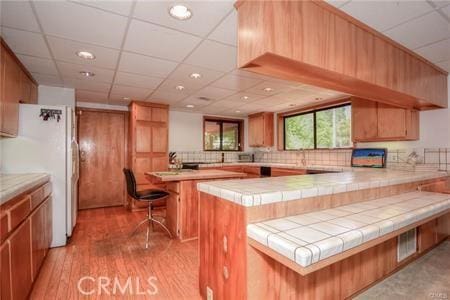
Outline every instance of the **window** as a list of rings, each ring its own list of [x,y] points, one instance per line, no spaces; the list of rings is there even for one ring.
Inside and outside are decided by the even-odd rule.
[[[204,151],[241,151],[242,147],[241,142],[242,120],[214,119],[204,118]]]
[[[310,149],[331,148],[341,148],[352,147],[351,132],[351,104],[346,104],[340,106],[312,111],[300,114],[287,116],[284,117],[284,150]]]

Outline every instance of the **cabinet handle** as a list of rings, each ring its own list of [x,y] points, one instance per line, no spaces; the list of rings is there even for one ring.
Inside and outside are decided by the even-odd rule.
[[[228,269],[225,265],[223,268],[223,276],[226,281],[229,277],[229,274]]]
[[[223,249],[224,253],[227,253],[228,247],[228,243],[227,236],[224,236],[223,239]]]

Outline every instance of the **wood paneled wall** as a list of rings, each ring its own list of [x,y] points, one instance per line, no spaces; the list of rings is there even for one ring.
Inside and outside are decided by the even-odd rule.
[[[447,73],[418,55],[323,1],[239,1],[236,5],[238,12],[238,66],[252,71],[284,79],[298,81],[351,94],[360,97],[405,107],[414,107],[423,109],[441,107],[447,107]]]

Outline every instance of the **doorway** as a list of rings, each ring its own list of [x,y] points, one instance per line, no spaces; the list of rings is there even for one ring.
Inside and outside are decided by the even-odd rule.
[[[80,175],[78,187],[78,199],[79,209],[85,209],[125,205],[125,182],[122,170],[126,165],[127,151],[127,136],[128,112],[124,111],[96,110],[98,109],[77,108],[78,128],[78,139],[80,150]]]

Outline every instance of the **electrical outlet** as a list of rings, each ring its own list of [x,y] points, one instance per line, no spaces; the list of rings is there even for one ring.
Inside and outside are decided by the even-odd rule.
[[[206,288],[207,300],[213,300],[213,290],[211,288],[207,286]]]

